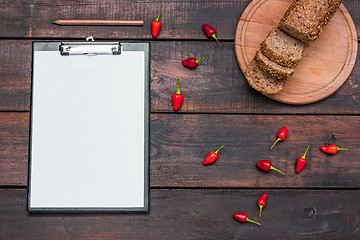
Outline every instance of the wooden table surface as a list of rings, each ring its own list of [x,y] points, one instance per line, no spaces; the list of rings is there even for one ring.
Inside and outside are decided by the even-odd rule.
[[[106,1],[88,0],[73,1],[59,0],[2,0],[0,7],[0,239],[360,239],[360,63],[356,62],[353,72],[345,83],[335,94],[324,100],[310,105],[300,106],[285,105],[269,99],[251,89],[246,82],[237,64],[234,51],[234,32],[239,17],[250,0],[204,1],[159,0],[155,1],[110,0]],[[145,214],[31,214],[26,211],[29,132],[29,116],[31,72],[31,43],[35,40],[81,40],[90,35],[99,40],[124,40],[136,42],[151,42],[151,52],[150,212]],[[144,27],[58,26],[50,23],[56,19],[145,19]],[[285,177],[275,172],[263,173],[256,169],[255,164],[259,159],[269,159],[276,162],[276,167],[288,173]],[[357,33],[360,37],[360,1],[342,0],[356,24]],[[182,108],[176,113],[172,110],[171,95],[176,92],[177,77],[181,82],[181,88],[185,98]],[[157,39],[151,38],[150,23],[157,15],[163,7],[161,32]],[[211,166],[202,166],[202,161],[209,151],[217,149],[222,143],[226,146],[219,152],[220,158]],[[296,158],[302,155],[308,145],[312,146],[307,154],[308,164],[300,174],[295,174],[294,169]],[[193,56],[197,58],[208,56],[194,71],[181,67],[181,60]],[[206,38],[201,28],[204,22],[217,28],[221,46],[211,39]],[[319,146],[334,143],[349,150],[333,155],[326,155],[319,150]],[[289,128],[288,138],[270,151],[269,147],[275,139],[276,133],[283,125]],[[247,212],[251,218],[262,223],[261,227],[250,223],[240,224],[231,215],[236,212]],[[257,200],[264,191],[268,194],[268,204],[263,210],[263,217],[258,217]]]

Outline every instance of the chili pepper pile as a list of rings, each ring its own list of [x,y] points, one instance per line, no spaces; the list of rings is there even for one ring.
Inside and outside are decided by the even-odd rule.
[[[251,222],[259,225],[261,224],[257,222],[248,218],[248,214],[242,212],[238,212],[238,213],[233,214],[233,217],[237,220],[243,223],[247,222]],[[265,193],[258,199],[257,204],[258,205],[260,209],[260,213],[259,216],[261,216],[262,208],[266,206],[267,196],[267,194]]]
[[[162,9],[161,9],[156,19],[151,22],[151,34],[155,39],[158,35],[160,31],[161,27],[161,23],[159,20],[160,16],[162,12]],[[196,68],[199,62],[207,58],[208,57],[204,57],[197,60],[194,56],[189,58],[182,61],[182,65],[187,68],[192,69]],[[203,24],[202,28],[206,36],[214,38],[218,44],[220,44],[216,36],[217,32],[215,28],[207,24]],[[176,111],[180,108],[183,100],[183,96],[180,92],[180,91],[178,86],[178,91],[172,97],[172,101],[175,112]],[[205,165],[210,163],[204,163],[204,165]]]
[[[274,170],[284,175],[285,177],[285,173],[275,168],[270,160],[261,160],[256,163],[256,167],[261,170],[265,172],[269,172],[270,170]],[[305,167],[307,162],[306,155],[310,147],[309,145],[305,152],[302,156],[297,158],[295,170],[297,174],[301,172]],[[233,214],[234,218],[239,221],[243,223],[247,222],[251,222],[259,225],[261,224],[248,218],[248,214],[241,212]],[[340,150],[346,150],[348,149],[338,147],[334,144],[326,146],[321,146],[320,149],[324,152],[330,154],[334,154]],[[217,152],[225,145],[223,145],[215,152],[211,151],[207,156],[203,163],[204,165],[212,163],[219,158],[218,157]],[[257,204],[260,209],[259,216],[261,217],[263,207],[265,207],[267,203],[267,194],[265,193],[258,199]],[[277,134],[278,138],[271,148],[280,140],[284,141],[286,138],[288,133],[286,125],[280,129],[280,130]]]

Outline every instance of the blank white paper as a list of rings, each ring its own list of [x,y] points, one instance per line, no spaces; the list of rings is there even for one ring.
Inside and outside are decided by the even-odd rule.
[[[29,204],[30,208],[109,208],[144,207],[144,85],[145,77],[144,70],[144,51],[124,51],[119,55],[95,55],[61,56],[59,51],[34,51],[33,68],[33,82],[31,132],[31,156]]]

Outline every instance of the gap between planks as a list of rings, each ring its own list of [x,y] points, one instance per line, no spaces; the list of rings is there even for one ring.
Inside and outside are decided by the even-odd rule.
[[[150,114],[153,115],[206,115],[229,115],[248,116],[252,115],[257,116],[263,116],[261,115],[268,116],[345,116],[343,117],[350,116],[360,116],[360,114],[350,113],[345,114],[323,113],[251,113],[243,112],[245,113],[227,112],[172,112],[170,109],[168,112],[164,111],[151,111]],[[24,110],[0,110],[0,113],[30,113],[30,111]]]

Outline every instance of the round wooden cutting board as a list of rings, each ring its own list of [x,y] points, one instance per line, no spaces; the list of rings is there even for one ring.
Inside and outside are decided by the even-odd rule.
[[[346,80],[350,74],[354,66],[357,54],[358,41],[355,26],[348,12],[342,4],[340,8],[336,13],[320,35],[310,46],[306,47],[303,53],[303,58],[297,66],[295,72],[291,77],[287,79],[283,90],[278,94],[266,96],[280,102],[298,105],[312,103],[323,99],[334,93]],[[261,43],[266,37],[272,28],[276,28],[280,20],[292,2],[292,0],[253,0],[246,8],[239,19],[235,35],[235,51],[237,60],[243,73],[245,73],[248,64],[254,57]]]

